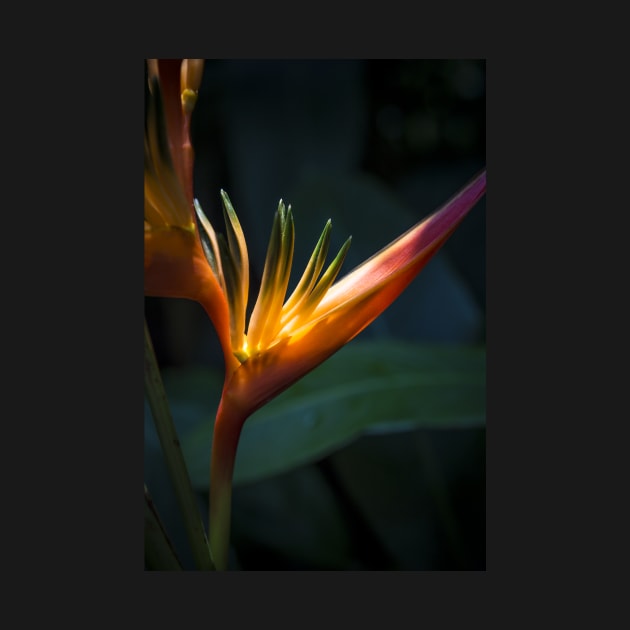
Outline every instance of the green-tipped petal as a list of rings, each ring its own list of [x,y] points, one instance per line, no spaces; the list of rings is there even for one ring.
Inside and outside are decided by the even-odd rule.
[[[245,308],[247,303],[249,288],[249,263],[248,252],[244,234],[236,213],[228,196],[222,189],[221,194],[223,204],[227,238],[230,254],[235,266],[240,270],[240,276],[239,287],[241,295],[241,300]]]
[[[219,234],[217,238],[222,261],[225,284],[227,288],[227,296],[230,313],[230,322],[232,346],[233,349],[240,349],[244,341],[245,317],[246,304],[243,300],[243,294],[241,289],[242,275],[242,271],[232,256],[227,242],[223,234]]]
[[[291,206],[287,209],[281,200],[275,217],[263,272],[260,292],[251,316],[247,334],[248,345],[251,352],[255,352],[258,348],[267,344],[273,339],[280,327],[280,317],[290,275],[291,264],[293,256],[295,234]]]
[[[247,246],[241,226],[235,211],[229,198],[225,191],[221,190],[227,241],[227,248],[222,250],[224,270],[230,267],[230,281],[226,278],[230,299],[232,318],[233,346],[238,353],[243,345],[246,322],[246,312],[249,289],[249,262]]]
[[[325,295],[335,280],[342,266],[352,241],[352,237],[349,237],[343,245],[335,258],[331,263],[314,288],[305,298],[299,310],[289,322],[288,329],[294,329],[302,325],[311,315]]]
[[[203,211],[197,199],[194,199],[194,205],[200,227],[199,232],[203,250],[206,257],[216,278],[219,282],[224,293],[227,297],[227,289],[225,285],[224,276],[221,261],[221,257],[216,233],[210,222]]]
[[[306,308],[309,309],[314,308],[321,300],[335,280],[339,272],[344,261],[352,241],[351,235],[343,245],[337,255],[319,281],[307,299]]]
[[[312,254],[301,278],[293,292],[283,307],[282,320],[283,324],[290,320],[301,307],[301,306],[308,297],[316,283],[325,262],[329,247],[332,224],[330,218],[326,224]]]
[[[243,354],[240,350],[244,344],[244,335],[246,319],[246,311],[249,287],[249,262],[246,244],[240,223],[229,199],[225,192],[221,191],[224,208],[224,214],[227,237],[216,233],[197,200],[193,200],[200,226],[200,236],[204,253],[215,275],[220,283],[229,305],[230,319],[230,334],[232,347],[235,355],[241,362]]]

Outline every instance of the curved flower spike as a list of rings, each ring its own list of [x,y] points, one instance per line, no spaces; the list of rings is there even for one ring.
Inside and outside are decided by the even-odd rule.
[[[149,296],[193,299],[203,306],[216,329],[226,357],[226,369],[233,369],[238,363],[232,355],[229,334],[229,312],[223,290],[209,266],[198,234],[192,200],[192,174],[193,158],[189,135],[189,125],[203,66],[203,60],[152,60],[148,60],[149,87],[147,94],[144,143],[144,270],[145,294]]]
[[[222,191],[228,235],[227,243],[216,235],[199,205],[195,203],[207,259],[229,304],[231,352],[241,363],[227,371],[221,400],[215,423],[211,462],[210,499],[211,521],[210,540],[217,569],[227,566],[232,474],[238,441],[243,424],[252,413],[320,364],[363,330],[395,300],[449,237],[486,191],[486,174],[485,169],[436,212],[419,223],[334,285],[350,243],[349,238],[326,271],[322,272],[329,244],[330,220],[326,225],[302,277],[292,295],[285,300],[293,253],[294,229],[292,213],[281,201],[275,217],[259,295],[245,333],[245,316],[249,273],[243,266],[247,260],[247,249],[240,225],[227,195]]]

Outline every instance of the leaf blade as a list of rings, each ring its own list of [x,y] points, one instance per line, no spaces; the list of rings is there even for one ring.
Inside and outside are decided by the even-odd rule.
[[[236,459],[234,483],[239,484],[261,480],[321,458],[350,443],[364,433],[390,433],[425,428],[466,428],[483,426],[485,422],[485,348],[439,347],[378,341],[351,344],[251,417],[244,426]],[[182,443],[193,483],[198,489],[205,490],[208,486],[209,455],[212,441],[212,413],[209,409],[204,420],[183,436]],[[178,407],[187,403],[173,398],[173,413],[177,414]]]

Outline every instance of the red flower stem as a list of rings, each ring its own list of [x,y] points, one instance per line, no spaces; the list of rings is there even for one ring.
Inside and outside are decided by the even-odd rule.
[[[230,396],[224,396],[221,401],[215,421],[211,458],[210,473],[210,496],[209,529],[210,545],[217,570],[226,570],[228,565],[230,534],[232,483],[234,466],[238,443],[242,427],[248,415],[230,403]]]

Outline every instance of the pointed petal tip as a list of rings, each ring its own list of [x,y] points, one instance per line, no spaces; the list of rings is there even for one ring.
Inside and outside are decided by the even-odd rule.
[[[485,167],[473,177],[469,183],[471,185],[475,184],[479,185],[481,190],[485,192],[486,184],[486,174],[487,172]]]

